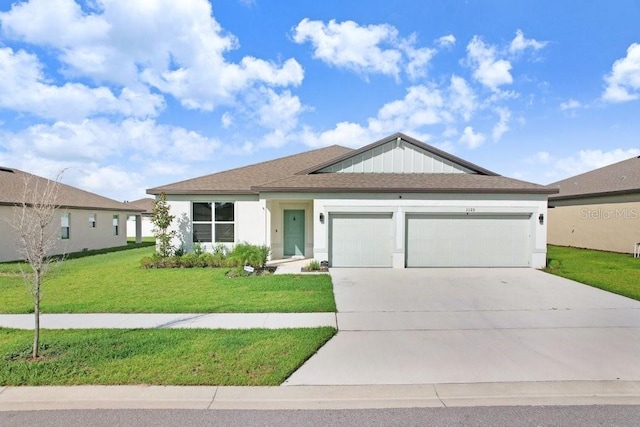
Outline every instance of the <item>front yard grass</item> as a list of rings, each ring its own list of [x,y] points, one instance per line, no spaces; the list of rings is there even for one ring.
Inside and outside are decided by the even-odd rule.
[[[73,385],[91,384],[102,385],[146,384],[163,385],[279,385],[336,333],[334,328],[267,330],[263,329],[243,330],[189,330],[167,329],[143,330],[43,330],[41,358],[36,361],[29,360],[32,331],[0,328],[0,385],[8,386]]]
[[[281,275],[229,278],[224,275],[229,269],[142,269],[139,264],[141,257],[152,255],[154,248],[139,248],[67,260],[43,282],[41,313],[212,313],[235,312],[332,312],[336,310],[331,281],[329,275]],[[0,313],[29,313],[33,311],[33,303],[15,263],[0,264]]]
[[[640,259],[633,258],[632,255],[566,247],[548,246],[548,265],[545,271],[595,287],[634,299],[640,300]]]

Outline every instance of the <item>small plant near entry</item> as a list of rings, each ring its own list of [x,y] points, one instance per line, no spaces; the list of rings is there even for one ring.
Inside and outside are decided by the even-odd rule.
[[[313,260],[309,262],[306,267],[309,271],[317,271],[321,269],[320,264],[317,260]]]
[[[323,264],[316,260],[311,260],[307,265],[302,268],[303,273],[304,272],[328,272],[328,267],[321,265]]]

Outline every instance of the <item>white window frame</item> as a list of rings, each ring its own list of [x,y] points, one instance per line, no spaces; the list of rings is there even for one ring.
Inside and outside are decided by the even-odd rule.
[[[61,232],[60,236],[61,240],[69,240],[70,238],[71,214],[69,213],[62,213],[61,216]],[[65,235],[65,231],[66,229],[66,233]]]

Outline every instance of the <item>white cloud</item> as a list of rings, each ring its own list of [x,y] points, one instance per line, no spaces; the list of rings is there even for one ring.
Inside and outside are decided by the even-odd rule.
[[[58,162],[71,164],[92,163],[108,163],[114,161],[124,162],[131,158],[143,165],[151,161],[171,160],[175,162],[191,162],[206,161],[209,156],[222,145],[219,141],[180,127],[158,124],[152,119],[141,120],[135,119],[128,119],[118,123],[114,123],[104,119],[87,119],[79,123],[57,122],[50,125],[40,124],[34,125],[14,133],[4,132],[0,135],[5,143],[5,147],[12,161],[19,163],[25,158],[48,159]]]
[[[313,147],[319,147],[332,145],[336,144],[345,146],[360,147],[375,140],[371,130],[355,123],[345,122],[340,122],[333,129],[319,133],[314,132],[308,128],[303,129],[300,135],[300,140],[306,145]]]
[[[545,47],[549,43],[545,41],[541,42],[534,39],[528,39],[524,37],[522,30],[518,29],[515,37],[512,41],[509,47],[509,51],[514,54],[517,54],[528,49],[536,51],[541,49]]]
[[[463,131],[462,135],[459,140],[459,142],[465,145],[469,149],[475,149],[481,145],[485,142],[486,138],[482,133],[474,133],[472,126],[467,126]]]
[[[455,45],[456,41],[456,37],[452,34],[448,34],[437,39],[436,41],[436,45],[441,48],[449,48]]]
[[[291,130],[297,126],[299,114],[303,111],[303,107],[298,97],[292,95],[289,91],[279,94],[270,89],[265,89],[263,94],[259,97],[264,100],[263,104],[257,108],[258,122],[263,126],[267,128],[286,132]]]
[[[582,104],[578,101],[574,99],[570,98],[569,100],[560,104],[560,109],[564,111],[573,110],[578,109],[582,107]]]
[[[339,23],[331,19],[327,25],[320,21],[313,21],[305,18],[294,28],[293,39],[298,45],[310,41],[314,48],[314,56],[329,64],[339,67],[343,67],[362,74],[379,73],[397,77],[400,70],[401,52],[397,49],[384,49],[379,46],[385,43],[393,46],[399,32],[392,26],[383,24],[362,26],[353,21],[346,21]]]
[[[511,113],[508,108],[504,107],[496,107],[495,110],[499,117],[499,120],[494,127],[492,131],[492,139],[497,142],[502,136],[505,133],[510,129],[508,125],[509,121],[511,117]]]
[[[614,102],[625,102],[638,99],[638,93],[640,90],[640,43],[632,43],[627,50],[627,55],[623,58],[616,60],[613,65],[611,73],[605,76],[606,87],[602,97],[605,101]]]
[[[228,62],[223,55],[239,46],[234,36],[225,32],[212,15],[211,4],[205,0],[148,0],[144,2],[127,2],[115,0],[105,0],[89,4],[94,7],[91,13],[84,12],[73,0],[32,0],[24,3],[15,4],[10,11],[0,14],[0,20],[5,36],[28,43],[52,47],[65,67],[63,71],[70,77],[79,76],[134,88],[145,84],[175,96],[185,107],[211,110],[220,104],[232,104],[238,94],[251,87],[284,87],[300,85],[303,78],[303,69],[295,59],[291,58],[279,64],[245,55],[238,63]]]
[[[533,156],[526,160],[528,161],[528,162],[536,164],[547,164],[551,163],[553,159],[550,153],[546,151],[542,151],[538,152]]]
[[[227,111],[221,116],[221,121],[222,127],[226,129],[232,126],[234,121],[231,113]]]
[[[605,166],[640,155],[640,149],[636,148],[626,149],[622,149],[618,148],[610,151],[604,151],[600,149],[594,149],[580,150],[576,155],[556,160],[554,163],[557,172],[565,177],[572,176]]]
[[[449,97],[447,104],[451,110],[460,114],[465,121],[469,121],[477,107],[476,96],[473,91],[464,78],[453,75],[450,80]]]
[[[513,81],[510,71],[512,67],[508,60],[497,58],[497,51],[494,46],[488,45],[477,36],[474,36],[467,46],[467,59],[473,70],[473,77],[483,85],[495,91],[501,86],[507,84],[511,84]]]
[[[78,120],[98,114],[115,114],[138,117],[155,117],[164,107],[164,100],[161,96],[152,94],[145,90],[137,92],[125,87],[117,97],[108,87],[91,88],[83,84],[75,83],[67,83],[61,86],[50,84],[43,72],[43,67],[36,56],[21,50],[14,52],[10,47],[0,48],[0,107],[55,120]]]
[[[310,42],[314,49],[314,57],[319,59],[328,64],[353,71],[366,77],[371,74],[381,74],[391,76],[397,79],[403,69],[412,79],[426,75],[426,67],[436,51],[430,48],[416,46],[416,36],[412,35],[407,38],[399,38],[397,29],[390,25],[384,24],[363,26],[353,21],[338,22],[331,20],[326,24],[321,21],[316,21],[305,18],[294,28],[292,36],[294,42],[301,44]]]
[[[625,149],[617,148],[612,150],[592,149],[580,150],[575,154],[570,156],[559,158],[552,155],[547,151],[541,151],[526,159],[527,162],[536,166],[535,174],[532,170],[527,176],[532,176],[543,177],[546,183],[554,182],[587,172],[619,162],[640,155],[640,149],[636,148]]]

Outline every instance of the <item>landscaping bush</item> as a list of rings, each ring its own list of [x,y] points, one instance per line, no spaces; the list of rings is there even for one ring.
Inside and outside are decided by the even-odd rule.
[[[251,244],[245,242],[241,243],[238,243],[228,255],[228,259],[231,266],[240,267],[247,265],[249,265],[255,268],[260,269],[264,268],[268,258],[270,251],[268,246],[251,245]]]
[[[219,245],[214,248],[214,253],[204,252],[200,246],[194,247],[194,252],[167,257],[163,257],[156,253],[152,256],[143,257],[140,261],[141,267],[146,269],[155,268],[205,268],[203,267],[216,268],[225,267],[229,266],[226,254],[227,248]]]
[[[306,269],[309,271],[319,271],[321,267],[320,263],[316,260],[312,260],[307,264]]]

